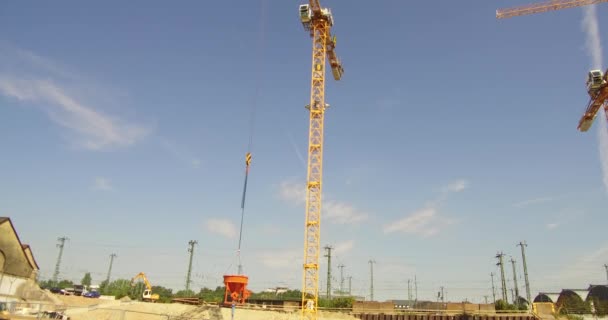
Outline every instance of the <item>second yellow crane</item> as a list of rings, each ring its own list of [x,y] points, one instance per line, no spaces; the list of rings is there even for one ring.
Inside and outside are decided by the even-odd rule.
[[[321,199],[322,193],[322,170],[324,131],[324,112],[328,106],[325,102],[325,82],[326,56],[329,61],[333,76],[335,80],[340,80],[343,73],[343,68],[335,52],[336,38],[331,35],[330,30],[334,23],[333,16],[330,9],[321,7],[318,0],[310,0],[308,4],[300,5],[299,10],[300,19],[306,31],[309,31],[313,40],[312,61],[312,71],[310,104],[306,106],[310,113],[308,159],[306,194],[306,210],[303,271],[302,304],[302,316],[307,319],[317,319],[319,289],[318,285],[319,271],[320,245]]]
[[[602,106],[604,106],[605,113],[608,121],[608,75],[603,74],[601,70],[591,70],[588,75],[587,84],[587,89],[591,99],[583,115],[579,121],[577,129],[583,132],[588,131]],[[608,0],[554,0],[550,1],[522,6],[504,9],[498,9],[496,12],[496,18],[501,19],[538,13],[596,4],[606,2],[608,2]]]

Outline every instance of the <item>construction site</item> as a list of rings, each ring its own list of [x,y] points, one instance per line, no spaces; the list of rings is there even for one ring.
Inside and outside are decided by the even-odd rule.
[[[462,131],[444,131],[432,142],[423,142],[437,115],[424,112],[403,121],[393,110],[404,106],[390,98],[380,98],[377,108],[390,115],[381,116],[365,107],[343,105],[383,80],[390,60],[378,52],[377,66],[358,66],[381,42],[394,55],[416,52],[441,66],[443,57],[416,47],[399,47],[370,29],[371,8],[354,11],[342,21],[338,8],[376,5],[352,1],[348,6],[329,0],[294,4],[292,12],[279,12],[273,1],[261,0],[247,4],[240,27],[204,29],[234,46],[194,47],[197,38],[187,5],[175,17],[181,24],[170,31],[144,16],[127,31],[106,23],[102,28],[123,52],[151,45],[171,58],[171,64],[150,53],[155,72],[138,67],[139,55],[119,66],[99,55],[100,75],[117,87],[136,81],[129,95],[114,87],[115,98],[96,88],[80,89],[87,77],[73,76],[73,71],[18,47],[36,33],[12,20],[0,25],[15,32],[10,41],[0,43],[0,79],[0,103],[58,105],[44,109],[51,121],[82,137],[70,139],[70,147],[43,147],[54,169],[45,169],[46,156],[28,154],[30,147],[17,148],[17,142],[38,143],[34,133],[0,143],[0,147],[8,156],[0,177],[0,249],[0,320],[45,318],[83,320],[105,319],[312,320],[588,320],[608,317],[608,253],[604,205],[608,183],[608,71],[602,69],[598,16],[608,0],[557,0],[486,11],[506,2],[485,3],[486,20],[500,25],[501,34],[491,35],[488,26],[467,26],[495,39],[508,33],[498,44],[507,57],[519,54],[529,60],[534,47],[549,45],[517,37],[538,25],[552,44],[552,27],[575,19],[560,13],[585,10],[582,25],[592,66],[580,77],[573,99],[579,107],[569,106],[564,140],[586,141],[586,149],[565,153],[561,139],[535,141],[531,127],[561,125],[553,108],[563,99],[557,96],[569,89],[553,84],[533,90],[521,81],[544,81],[557,75],[506,71],[476,80],[491,89],[474,88],[453,71],[433,70],[417,77],[436,88],[425,98],[456,105],[439,113],[463,121]],[[198,125],[199,105],[166,110],[165,106],[181,100],[152,96],[141,105],[163,104],[161,118],[177,122],[173,129],[154,124],[159,147],[185,167],[169,169],[152,151],[152,143],[139,142],[149,131],[105,115],[82,97],[95,96],[114,112],[142,114],[127,106],[139,90],[164,95],[174,89],[215,106],[204,106],[205,125]],[[68,20],[43,13],[50,8],[27,9],[7,7],[8,16],[28,17],[73,30],[102,18],[135,14],[136,7],[113,10],[110,5],[93,9],[79,8]],[[154,32],[175,43],[187,43],[190,51],[207,59],[208,88],[186,92],[190,85],[183,50],[155,44]],[[309,100],[297,107],[292,98],[280,108],[297,109],[300,117],[287,124],[277,124],[277,110],[264,109],[264,95],[290,95],[292,89],[309,93]],[[206,161],[192,155],[181,145],[166,138],[171,131],[195,132],[189,126],[207,130]],[[489,91],[482,104],[493,111],[461,106],[457,99],[433,97],[463,91]],[[517,104],[537,89],[543,111],[527,119]],[[394,71],[407,79],[394,96],[415,96],[420,82],[407,80],[416,67]],[[429,182],[453,167],[472,178],[455,180],[438,187]],[[292,44],[277,43],[284,24],[296,25],[303,36]],[[569,170],[531,155],[536,154],[578,163],[571,176],[557,177]],[[424,41],[445,42],[445,55],[465,53],[457,44],[468,38],[439,40],[424,36]],[[16,127],[22,126],[33,107],[11,118],[11,112],[0,113],[0,119]],[[73,82],[64,88],[51,78],[25,73],[35,67]],[[303,42],[308,49],[301,55],[269,58],[272,51],[281,54]],[[493,128],[520,132],[503,138],[478,139]],[[468,52],[462,63],[473,70],[487,48],[479,47],[480,57]],[[587,133],[596,124],[601,165],[589,160],[598,147]],[[435,24],[404,28],[404,38],[436,28]],[[480,182],[480,194],[458,198],[474,178]],[[185,82],[169,90],[162,82],[175,71]],[[454,12],[440,12],[442,4],[424,9],[437,12],[437,22],[456,18]],[[503,120],[510,98],[518,120],[511,126]],[[96,167],[101,168],[90,188],[70,184],[88,178]],[[277,79],[270,89],[263,86],[266,77],[279,78],[289,73],[298,83]],[[399,205],[412,213],[406,217],[383,215]],[[431,189],[419,208],[405,194],[417,195]],[[306,177],[272,180],[271,172],[285,167],[286,176]],[[361,45],[358,60],[352,43],[367,37],[378,41]],[[40,137],[47,138],[52,130],[36,117]],[[240,86],[253,88],[250,97],[235,100]],[[342,78],[363,86],[346,94]],[[386,147],[371,132],[396,137]],[[351,111],[368,123],[339,124],[353,120],[345,114]],[[231,14],[205,14],[211,25]],[[139,157],[117,149],[139,144]],[[293,151],[297,157],[275,157],[274,149]],[[111,75],[119,72],[144,74],[136,80]],[[383,9],[392,14],[405,10],[394,2]],[[530,169],[519,177],[507,170],[509,166]],[[510,188],[495,184],[493,195],[487,185],[496,180],[513,184]],[[274,125],[287,136],[288,143],[279,144]],[[93,43],[86,34],[65,43]],[[393,28],[395,21],[377,20],[378,28]],[[484,213],[465,218],[452,212],[477,211]],[[176,9],[148,9],[151,16]],[[409,126],[417,130],[399,137],[401,128]],[[292,134],[308,139],[301,149]],[[427,151],[438,145],[450,155]],[[358,159],[378,159],[377,168]],[[510,189],[518,200],[505,204]],[[214,96],[227,101],[227,107],[213,102]],[[489,166],[487,178],[475,169]],[[70,50],[56,43],[55,54]],[[343,48],[334,31],[335,26],[346,44]],[[407,150],[412,141],[420,141],[421,147]],[[241,54],[246,62],[227,63]],[[455,88],[438,84],[447,77]],[[463,159],[460,153],[471,152],[473,161]],[[183,188],[171,193],[166,191],[181,183]],[[229,91],[220,85],[235,80]],[[557,58],[562,66],[576,63]],[[377,122],[395,120],[394,127]],[[77,154],[68,160],[61,152]],[[549,211],[542,219],[534,212]],[[462,10],[462,20],[472,19]],[[403,188],[393,194],[385,190]]]

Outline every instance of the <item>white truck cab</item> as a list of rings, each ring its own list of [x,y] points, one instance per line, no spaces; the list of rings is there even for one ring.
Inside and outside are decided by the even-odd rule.
[[[591,70],[588,74],[586,84],[589,95],[594,96],[602,86],[606,84],[606,82],[604,79],[604,75],[601,70]]]

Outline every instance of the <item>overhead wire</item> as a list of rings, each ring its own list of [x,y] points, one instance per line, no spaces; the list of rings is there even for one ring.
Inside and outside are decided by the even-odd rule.
[[[261,87],[262,67],[264,56],[264,51],[266,27],[265,22],[266,22],[267,0],[261,0],[260,13],[260,19],[259,24],[256,55],[256,68],[255,72],[256,76],[256,80],[254,86],[254,92],[251,107],[249,122],[249,138],[247,150],[245,157],[246,166],[241,203],[241,216],[239,238],[237,251],[238,267],[238,275],[242,274],[243,270],[242,269],[241,252],[243,229],[245,209],[246,196],[249,172],[252,158],[253,142],[255,127],[256,112],[257,112]]]

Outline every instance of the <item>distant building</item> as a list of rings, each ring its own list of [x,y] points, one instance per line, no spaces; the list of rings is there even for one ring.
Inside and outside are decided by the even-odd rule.
[[[4,300],[17,300],[24,287],[30,286],[34,283],[39,271],[39,268],[34,257],[30,246],[22,243],[9,217],[0,217],[0,297]]]

